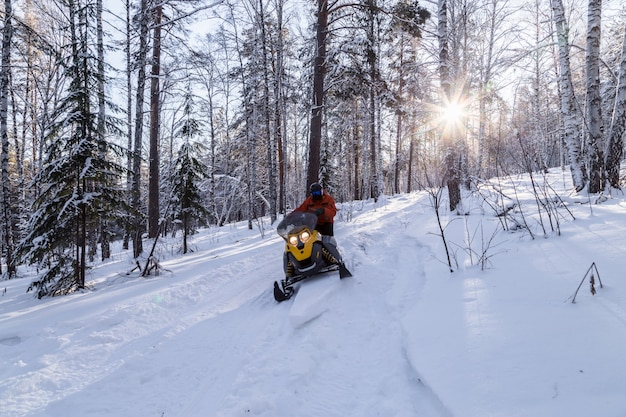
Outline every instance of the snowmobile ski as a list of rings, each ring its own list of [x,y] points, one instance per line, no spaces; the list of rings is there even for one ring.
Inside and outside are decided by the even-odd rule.
[[[292,296],[294,291],[293,288],[289,287],[286,291],[281,290],[279,283],[276,280],[274,283],[274,297],[277,302],[280,302],[288,300]]]
[[[313,275],[296,275],[298,276],[288,277],[280,281],[280,283],[277,281],[274,282],[274,297],[276,301],[281,302],[290,299],[295,293],[294,285],[299,282],[311,277]],[[316,275],[330,272],[339,271],[340,279],[352,277],[351,273],[343,263],[339,265],[331,265],[320,270]]]

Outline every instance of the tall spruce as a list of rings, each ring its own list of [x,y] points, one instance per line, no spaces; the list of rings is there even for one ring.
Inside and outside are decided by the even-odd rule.
[[[203,197],[204,193],[200,186],[201,182],[208,177],[207,167],[199,161],[198,156],[207,150],[197,142],[190,142],[189,137],[183,143],[174,162],[171,181],[173,188],[173,198],[172,217],[179,225],[183,237],[182,253],[189,252],[188,241],[189,235],[193,234],[198,226],[205,225],[210,213],[204,205]],[[195,134],[192,132],[198,128],[197,121],[188,118],[181,128],[181,134],[191,137]]]
[[[168,181],[171,185],[171,195],[167,196],[172,200],[167,204],[171,213],[165,213],[183,233],[182,253],[188,253],[188,236],[193,234],[198,226],[206,225],[210,215],[205,205],[206,197],[206,190],[203,185],[209,176],[207,167],[200,159],[200,155],[206,155],[207,149],[199,140],[203,135],[206,128],[204,122],[195,115],[195,101],[189,85],[184,97],[182,110],[183,114],[181,120],[174,125],[174,137],[183,141],[176,156],[172,162]]]

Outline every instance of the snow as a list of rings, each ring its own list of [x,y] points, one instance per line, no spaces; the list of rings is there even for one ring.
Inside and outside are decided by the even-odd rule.
[[[160,276],[140,278],[129,253],[118,248],[112,260],[97,265],[90,273],[88,290],[68,296],[38,300],[25,290],[35,275],[23,269],[21,278],[0,283],[0,416],[4,417],[140,416],[149,417],[236,417],[241,416],[354,417],[597,416],[626,416],[626,288],[623,276],[626,197],[619,191],[598,205],[581,195],[572,194],[568,174],[554,169],[547,178],[566,204],[552,213],[552,226],[544,211],[544,234],[527,176],[500,181],[509,197],[516,195],[530,230],[501,231],[501,221],[479,197],[464,200],[465,216],[444,213],[445,231],[455,270],[450,273],[429,195],[425,192],[382,197],[378,202],[341,204],[334,233],[353,277],[339,280],[337,272],[303,282],[293,299],[278,304],[272,297],[273,280],[281,278],[283,242],[266,218],[260,229],[248,230],[245,222],[202,231],[193,237],[193,253],[181,255],[176,238],[159,243]],[[586,274],[593,262],[596,294],[592,295]],[[584,277],[584,281],[572,304],[572,297]]]

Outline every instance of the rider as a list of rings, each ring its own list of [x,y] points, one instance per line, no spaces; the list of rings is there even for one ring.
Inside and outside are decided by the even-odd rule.
[[[337,211],[335,202],[331,195],[325,191],[319,183],[316,182],[310,185],[310,194],[299,207],[297,207],[293,212],[311,212],[318,216],[318,218],[315,229],[322,235],[322,255],[328,265],[338,265],[341,278],[352,276],[346,267],[337,248],[337,243],[334,237],[333,228],[334,217]],[[288,260],[285,265],[285,271],[286,277],[290,277],[293,272],[293,267]]]
[[[330,194],[326,192],[318,182],[316,182],[310,185],[310,194],[299,207],[293,211],[306,212],[312,212],[318,216],[318,220],[315,229],[319,231],[322,235],[330,236],[334,235],[333,227],[334,217],[337,211],[334,200]]]

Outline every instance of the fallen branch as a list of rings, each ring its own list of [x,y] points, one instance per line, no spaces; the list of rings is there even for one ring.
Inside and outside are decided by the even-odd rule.
[[[596,275],[601,289],[603,287],[598,270],[594,261],[585,274],[578,287],[576,291],[572,297],[569,297],[572,299],[572,303],[575,303],[575,299],[577,294],[588,275],[589,277],[590,287],[590,291],[593,296],[596,292],[595,285],[595,278]],[[595,276],[594,275],[594,270],[595,272]]]

